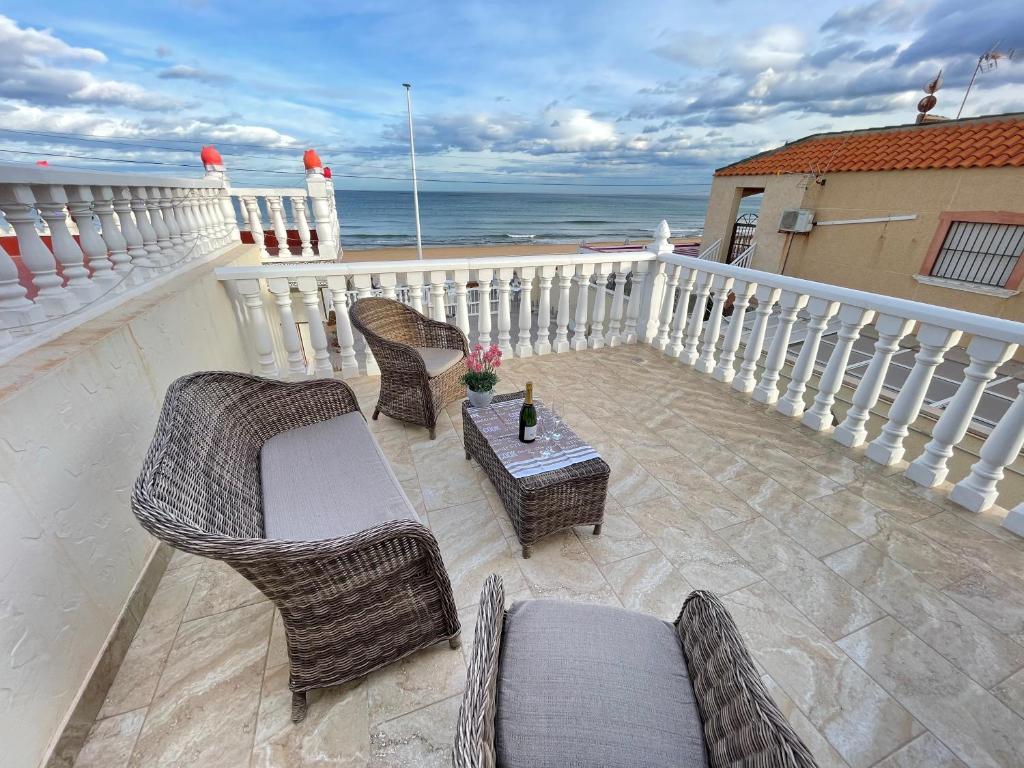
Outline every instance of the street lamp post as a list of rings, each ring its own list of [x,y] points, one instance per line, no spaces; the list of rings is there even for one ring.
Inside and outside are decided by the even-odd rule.
[[[415,224],[416,228],[417,256],[419,260],[423,259],[418,193],[418,187],[416,167],[414,135],[411,98],[411,84],[407,83],[402,84],[406,91],[410,149],[411,167],[413,188]]]

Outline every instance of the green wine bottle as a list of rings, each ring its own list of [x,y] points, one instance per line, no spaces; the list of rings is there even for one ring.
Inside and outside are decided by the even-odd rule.
[[[519,441],[526,443],[531,443],[535,441],[537,433],[537,412],[533,402],[533,386],[532,382],[527,382],[525,400],[520,412],[519,421]]]

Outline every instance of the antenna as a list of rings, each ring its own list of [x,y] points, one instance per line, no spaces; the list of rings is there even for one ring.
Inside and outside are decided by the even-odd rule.
[[[402,85],[406,92],[407,100],[408,121],[409,133],[411,168],[413,187],[413,194],[417,248],[417,256],[418,260],[422,260],[423,256],[418,193],[418,186],[416,169],[414,135],[411,96],[411,83],[403,83]]]
[[[919,124],[929,121],[927,113],[937,105],[937,98],[935,94],[943,85],[942,69],[940,69],[936,77],[924,86],[925,97],[920,100],[918,104],[918,113],[916,121]]]
[[[997,50],[1002,40],[998,40],[987,51],[980,56],[977,63],[957,114],[956,119],[960,118],[969,95],[977,77],[981,73],[988,72],[997,68],[999,60],[1004,59],[1008,61],[1013,60],[1016,54],[1015,49],[1011,49],[1006,53]]]

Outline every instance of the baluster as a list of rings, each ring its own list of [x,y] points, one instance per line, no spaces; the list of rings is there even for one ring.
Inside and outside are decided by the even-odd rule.
[[[151,224],[155,232],[157,243],[163,260],[161,265],[168,268],[177,260],[178,256],[171,242],[169,230],[164,220],[160,205],[161,192],[157,187],[149,187],[147,191],[147,197],[146,206]]]
[[[65,287],[62,279],[57,273],[57,263],[55,257],[42,241],[36,227],[35,199],[29,186],[22,185],[0,187],[0,206],[8,223],[14,228],[18,242],[20,258],[32,273],[32,283],[37,290],[36,301],[44,310],[49,317],[61,316],[79,308],[80,302],[76,295]]]
[[[465,334],[468,340],[470,334],[469,313],[467,295],[467,286],[470,274],[468,270],[454,270],[453,277],[455,283],[456,305],[456,326]]]
[[[263,302],[262,290],[259,280],[236,280],[236,289],[242,297],[247,310],[252,341],[257,358],[257,368],[256,372],[263,376],[278,377],[278,370],[275,358],[273,341]]]
[[[1009,511],[1002,523],[1002,527],[1013,532],[1019,536],[1024,537],[1024,502],[1021,502]]]
[[[131,206],[135,219],[137,227],[141,235],[147,256],[146,265],[151,268],[151,276],[163,265],[163,260],[160,256],[161,249],[157,242],[157,235],[150,218],[147,203],[147,193],[144,187],[135,187],[131,199]]]
[[[667,278],[664,289],[664,294],[661,305],[661,315],[658,333],[653,345],[658,350],[665,351],[669,344],[669,335],[674,309],[676,305],[675,295],[679,282],[681,273],[684,268],[680,266],[664,265],[667,271]]]
[[[613,265],[613,278],[614,284],[613,297],[609,317],[609,324],[606,336],[606,344],[610,347],[616,347],[622,343],[621,332],[621,325],[625,299],[625,284],[627,269],[623,270],[623,263]]]
[[[331,293],[339,345],[341,353],[341,373],[343,378],[350,378],[359,375],[359,369],[354,347],[354,336],[349,315],[347,278],[341,275],[332,275],[327,277],[327,286]]]
[[[574,351],[586,350],[587,346],[587,324],[589,304],[589,297],[590,277],[595,269],[593,264],[581,264],[576,267],[576,275],[578,291],[574,331],[571,347]]]
[[[429,273],[431,301],[431,315],[433,319],[442,322],[446,322],[445,301],[445,292],[446,272],[442,270],[436,270]]]
[[[301,257],[307,259],[315,257],[311,242],[311,234],[306,211],[306,201],[305,197],[299,196],[290,197],[294,221],[298,234],[301,246]]]
[[[595,268],[595,295],[589,341],[589,348],[598,349],[605,347],[604,332],[604,322],[607,287],[609,273],[607,269],[609,265],[599,263]]]
[[[197,213],[203,223],[203,227],[209,244],[209,252],[216,251],[220,246],[222,233],[213,217],[211,201],[208,189],[197,189],[196,206]],[[261,226],[259,243],[262,249],[261,255],[267,253],[264,244],[263,232]],[[260,214],[257,206],[257,220]]]
[[[211,190],[214,206],[217,210],[217,219],[221,225],[225,244],[242,242],[240,236],[231,199],[230,189],[226,185],[226,178],[222,175],[218,180],[222,186]]]
[[[407,273],[408,296],[410,304],[417,312],[423,314],[423,273],[415,272],[413,273]]]
[[[11,257],[0,244],[0,333],[6,330],[38,323],[46,320],[46,313],[43,308],[27,298],[27,290],[20,282],[17,266]]]
[[[519,329],[516,350],[517,357],[529,357],[532,353],[531,335],[532,325],[532,290],[535,267],[522,267],[521,272],[521,283],[519,313]]]
[[[950,500],[974,512],[983,512],[994,504],[998,496],[997,485],[1004,475],[1004,467],[1014,461],[1024,445],[1024,383],[1019,383],[1016,399],[998,422],[980,449],[980,460],[973,465],[969,475],[956,484],[949,495]]]
[[[664,301],[667,295],[666,286],[666,270],[670,272],[672,268],[664,262],[656,260],[652,263],[652,270],[648,277],[650,288],[650,298],[643,321],[638,320],[638,330],[642,332],[642,340],[657,348],[657,340],[660,328],[660,321],[664,311]]]
[[[159,206],[164,223],[167,229],[172,251],[175,255],[175,260],[181,260],[185,254],[184,243],[173,205],[174,201],[173,192],[169,187],[159,188]]]
[[[220,205],[220,192],[216,189],[204,189],[202,191],[205,202],[205,209],[208,215],[216,243],[219,248],[229,242],[230,226],[224,217],[222,209]]]
[[[397,274],[392,272],[379,273],[378,280],[378,284],[382,291],[381,295],[385,298],[393,300],[397,300],[397,293],[396,289],[397,283]]]
[[[497,269],[498,285],[498,332],[497,343],[503,354],[507,356],[513,356],[513,351],[511,344],[510,330],[511,326],[510,307],[511,281],[515,274],[513,269],[508,268]]]
[[[491,303],[490,299],[491,283],[494,273],[493,269],[478,269],[477,274],[479,305],[479,311],[477,317],[477,342],[487,348],[492,342]]]
[[[796,417],[801,415],[805,410],[804,393],[806,389],[806,383],[812,375],[822,335],[829,321],[838,310],[838,302],[812,297],[808,304],[810,317],[803,342],[796,362],[792,370],[790,383],[777,405],[777,410],[787,416]]]
[[[752,395],[756,401],[766,404],[774,404],[778,398],[778,389],[777,385],[782,367],[785,363],[792,329],[799,312],[807,303],[807,296],[784,290],[781,295],[779,317],[765,361],[761,379]]]
[[[183,250],[186,259],[192,259],[198,256],[197,240],[198,236],[194,222],[190,216],[190,207],[187,199],[188,191],[181,188],[174,188],[172,192],[173,198],[172,204],[179,227],[183,244]]]
[[[118,187],[113,189],[114,196],[112,206],[116,214],[120,232],[125,241],[130,263],[127,267],[130,271],[129,280],[134,284],[139,284],[152,276],[152,271],[146,268],[151,265],[149,255],[144,246],[142,235],[137,226],[131,210],[133,195],[132,188]]]
[[[333,369],[330,358],[324,320],[321,310],[319,288],[317,279],[313,277],[299,277],[296,282],[306,309],[309,333],[314,352],[314,376],[331,378],[333,374]]]
[[[700,339],[708,297],[712,286],[712,273],[700,272],[696,279],[696,288],[693,309],[690,314],[684,347],[679,359],[686,365],[694,365],[698,358],[697,346]]]
[[[291,290],[288,279],[284,277],[267,278],[267,286],[274,299],[280,320],[282,339],[286,353],[288,372],[296,376],[305,376],[307,372],[305,357],[293,314]]]
[[[810,409],[803,414],[802,423],[815,431],[823,431],[832,427],[834,419],[832,408],[835,401],[835,395],[842,386],[845,373],[852,347],[859,336],[863,326],[874,318],[874,312],[852,305],[842,305],[838,314],[840,325],[835,346],[819,382],[819,390]]]
[[[961,331],[924,324],[920,326],[916,334],[920,347],[915,357],[915,362],[911,372],[889,410],[889,418],[881,432],[867,447],[865,453],[871,460],[886,466],[894,465],[902,459],[905,451],[903,443],[909,432],[909,426],[917,419],[935,370],[947,351],[960,340]]]
[[[92,273],[92,280],[98,284],[103,293],[121,284],[122,277],[114,273],[112,263],[108,257],[106,244],[95,228],[93,217],[93,194],[89,186],[72,186],[65,189],[69,200],[68,209],[79,231],[79,242],[81,249],[88,258],[88,268]]]
[[[705,329],[703,343],[700,356],[695,366],[696,370],[705,373],[711,373],[715,367],[715,353],[719,338],[724,306],[733,282],[733,278],[715,275],[712,281],[714,295],[708,323]]]
[[[750,299],[757,285],[747,280],[737,280],[733,286],[734,301],[732,313],[717,366],[713,373],[713,378],[724,383],[731,383],[735,377],[734,360],[741,338],[745,317]]]
[[[205,225],[199,213],[198,202],[198,189],[189,189],[184,191],[184,196],[182,202],[182,209],[191,229],[193,240],[191,247],[193,258],[197,258],[210,252],[211,250]]]
[[[283,202],[281,196],[266,196],[266,201],[270,216],[271,223],[277,240],[278,245],[276,257],[290,257],[292,253],[287,241],[288,235],[286,226],[283,215]]]
[[[756,385],[755,376],[758,361],[762,352],[767,328],[767,324],[773,308],[779,299],[780,289],[765,285],[758,285],[754,295],[757,302],[752,328],[745,345],[744,358],[738,376],[733,380],[732,387],[738,391],[746,393],[752,393]]]
[[[353,286],[357,289],[359,299],[371,297],[373,293],[371,276],[368,274],[359,274],[352,277]],[[380,370],[372,351],[364,337],[364,365],[367,375],[371,376],[380,374]],[[422,286],[422,274],[417,276]],[[411,284],[412,275],[409,275]]]
[[[683,337],[688,315],[690,298],[697,274],[696,270],[681,266],[678,279],[679,289],[679,296],[672,318],[670,328],[671,332],[668,344],[665,350],[668,355],[675,358],[679,357],[684,348]],[[671,301],[669,305],[671,312]]]
[[[101,285],[91,281],[89,271],[85,268],[83,252],[68,230],[66,218],[67,195],[62,187],[51,185],[33,185],[37,209],[44,220],[48,222],[51,234],[51,246],[55,257],[60,264],[67,289],[74,293],[83,304],[87,304],[97,299],[102,293]]]
[[[570,309],[570,293],[573,274],[571,266],[563,265],[558,268],[558,278],[559,296],[556,317],[556,327],[555,338],[552,348],[555,353],[563,353],[569,350],[569,344],[568,329]]]
[[[266,259],[271,258],[265,244],[265,238],[261,220],[261,215],[257,201],[254,197],[246,197],[242,198],[247,213],[250,232],[259,251],[261,259]]]
[[[953,453],[953,449],[964,437],[986,386],[995,376],[995,370],[1013,355],[1017,345],[1001,341],[975,336],[968,345],[967,352],[970,362],[964,372],[964,379],[932,430],[932,438],[926,445],[922,454],[909,465],[905,475],[920,486],[932,487],[943,482],[948,472],[947,462]]]
[[[878,334],[873,356],[865,372],[854,393],[851,404],[842,423],[838,426],[833,434],[833,438],[847,447],[857,447],[863,443],[867,435],[865,425],[870,416],[870,410],[878,400],[891,359],[894,353],[899,350],[899,342],[910,330],[913,325],[912,321],[888,315],[880,315],[875,324],[875,328]]]
[[[551,318],[551,309],[550,302],[552,281],[556,274],[556,266],[543,266],[538,269],[539,297],[537,320],[537,335],[534,350],[537,355],[547,354],[551,352],[550,332]]]
[[[638,326],[641,307],[646,291],[649,266],[648,261],[637,261],[633,267],[630,292],[626,309],[626,321],[622,340],[624,344],[635,344],[638,339]]]

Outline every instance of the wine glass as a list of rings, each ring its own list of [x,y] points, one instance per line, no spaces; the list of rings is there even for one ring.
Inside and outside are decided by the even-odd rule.
[[[564,419],[564,399],[554,396],[549,400],[548,407],[548,423],[545,430],[545,438],[549,444],[558,442],[561,438]]]

